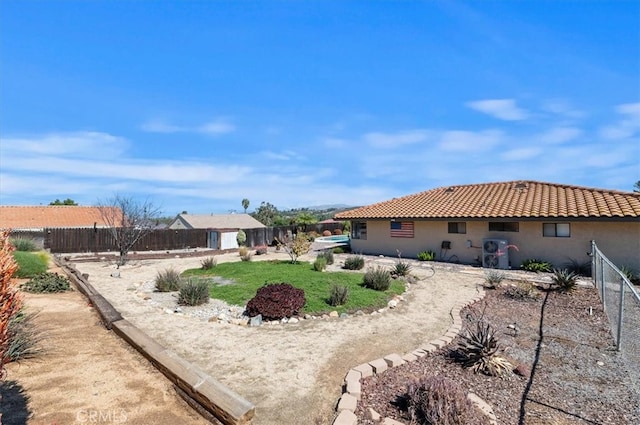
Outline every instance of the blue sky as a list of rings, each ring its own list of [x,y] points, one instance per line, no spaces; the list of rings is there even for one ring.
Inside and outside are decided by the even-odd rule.
[[[282,209],[325,204],[363,205],[446,185],[525,179],[631,191],[640,174],[640,2],[634,1],[228,1],[55,1],[3,0],[0,4],[0,205],[37,205],[69,197],[87,206],[117,194],[154,201],[167,214],[242,211],[241,200],[248,197],[251,211],[264,200]]]

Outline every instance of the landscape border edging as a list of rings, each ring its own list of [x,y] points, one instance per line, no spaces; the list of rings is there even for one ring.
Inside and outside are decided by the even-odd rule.
[[[366,377],[385,372],[388,368],[396,367],[424,356],[428,353],[448,345],[462,330],[462,318],[460,314],[463,309],[483,299],[486,294],[484,289],[478,289],[479,294],[467,301],[458,303],[451,309],[450,314],[453,322],[442,337],[434,339],[412,351],[401,356],[396,353],[391,354],[351,368],[347,373],[344,380],[343,393],[335,407],[338,414],[331,425],[358,425],[358,419],[355,414],[357,403],[361,398],[361,380]],[[472,400],[489,418],[492,425],[497,423],[497,419],[493,413],[491,407],[474,393],[469,393],[473,395]],[[377,419],[371,418],[376,422],[383,423],[389,423],[390,418],[383,418],[373,410],[372,414],[378,415]]]
[[[237,394],[194,364],[187,361],[158,343],[152,338],[125,319],[121,315],[87,280],[74,266],[54,256],[54,261],[72,280],[80,292],[88,298],[98,313],[107,329],[112,330],[121,338],[138,351],[184,393],[178,392],[181,396],[186,395],[201,406],[205,411],[210,413],[226,425],[244,425],[249,423],[255,414],[255,406],[250,402]]]

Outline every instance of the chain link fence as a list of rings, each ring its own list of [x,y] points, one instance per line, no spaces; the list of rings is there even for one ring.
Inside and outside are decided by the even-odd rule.
[[[628,364],[629,371],[635,375],[635,382],[640,382],[640,295],[638,291],[625,275],[598,249],[596,243],[592,240],[592,276],[610,323],[612,334],[618,350]]]

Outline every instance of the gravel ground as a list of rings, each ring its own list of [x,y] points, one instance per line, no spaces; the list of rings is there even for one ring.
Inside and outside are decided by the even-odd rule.
[[[572,293],[566,294],[536,290],[537,300],[516,299],[506,296],[505,291],[512,281],[495,290],[487,290],[487,298],[462,311],[463,319],[468,326],[473,316],[482,315],[496,329],[501,347],[500,355],[510,360],[514,366],[522,365],[531,375],[523,377],[513,374],[503,379],[473,373],[450,361],[449,350],[457,344],[457,338],[449,347],[435,352],[416,361],[390,370],[381,375],[363,380],[362,401],[358,406],[359,424],[372,424],[366,414],[369,407],[384,415],[405,423],[410,423],[408,413],[403,410],[401,401],[408,382],[420,376],[442,374],[451,378],[468,390],[477,394],[492,406],[500,424],[640,424],[640,384],[630,376],[628,367],[621,354],[615,351],[607,320],[595,289],[582,286]],[[519,329],[517,336],[509,326],[515,323]],[[540,327],[543,331],[543,338],[539,338]]]

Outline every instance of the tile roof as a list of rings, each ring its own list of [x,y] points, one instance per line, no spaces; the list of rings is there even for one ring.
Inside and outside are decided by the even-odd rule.
[[[354,209],[336,214],[335,219],[377,219],[400,218],[553,218],[557,217],[576,218],[640,218],[640,193],[615,191],[533,181],[510,181],[503,182],[465,185],[442,187]]]
[[[194,229],[208,229],[212,228],[221,229],[238,229],[261,228],[266,226],[248,214],[241,213],[243,214],[213,214],[207,215],[179,214],[176,218],[180,217]]]
[[[98,207],[78,206],[0,206],[0,228],[23,229],[60,228],[93,227],[95,222],[98,227],[107,226],[102,217]]]

